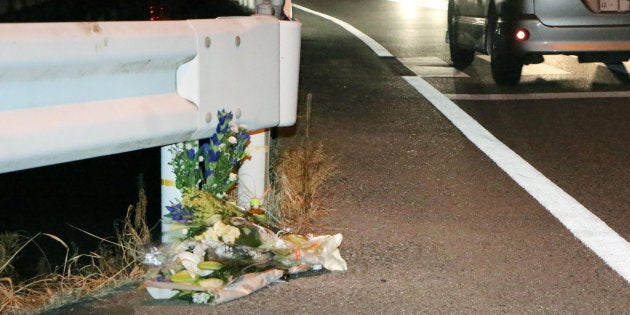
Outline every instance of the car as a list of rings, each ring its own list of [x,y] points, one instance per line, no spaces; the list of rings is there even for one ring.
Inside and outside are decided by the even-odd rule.
[[[447,17],[448,21],[446,40],[449,44],[451,61],[456,69],[463,69],[472,63],[476,52],[489,55],[492,77],[498,85],[517,85],[521,77],[523,65],[540,63],[544,61],[544,55],[560,54],[577,56],[579,62],[603,62],[609,64],[617,64],[630,59],[630,0],[449,0]]]

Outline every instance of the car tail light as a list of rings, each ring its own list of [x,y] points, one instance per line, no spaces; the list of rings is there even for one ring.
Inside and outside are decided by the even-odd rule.
[[[530,36],[529,31],[528,31],[525,29],[517,29],[514,34],[515,40],[521,42],[526,41],[529,37]]]

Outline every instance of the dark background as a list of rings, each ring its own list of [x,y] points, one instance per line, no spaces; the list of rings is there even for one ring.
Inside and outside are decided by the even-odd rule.
[[[190,0],[186,1],[168,0],[109,0],[105,1],[87,0],[52,0],[47,2],[25,8],[16,9],[12,7],[4,14],[0,16],[0,22],[54,22],[77,21],[131,21],[181,19],[215,18],[221,16],[239,16],[252,14],[247,9],[240,6],[237,2],[228,0]]]
[[[0,174],[0,233],[17,232],[28,237],[40,232],[52,234],[60,238],[70,246],[73,252],[87,253],[97,248],[100,241],[70,226],[72,225],[104,238],[115,236],[115,228],[125,217],[128,208],[138,202],[138,193],[140,188],[144,189],[148,199],[148,225],[153,228],[153,240],[160,241],[160,148],[151,148],[138,151],[8,173]],[[248,10],[229,0],[181,1],[146,1],[113,0],[105,1],[83,0],[55,0],[19,10],[11,8],[0,17],[0,22],[53,22],[76,21],[151,20],[201,18],[214,18],[220,16],[235,16],[252,14]],[[29,246],[13,264],[24,277],[45,270],[46,265],[54,266],[62,264],[66,249],[57,242],[45,237],[38,237],[36,246]]]

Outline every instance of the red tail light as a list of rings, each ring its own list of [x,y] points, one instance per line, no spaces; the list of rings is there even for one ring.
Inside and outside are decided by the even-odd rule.
[[[529,38],[530,34],[529,33],[526,29],[517,29],[514,34],[516,42],[517,41],[521,41],[519,42],[525,41]]]

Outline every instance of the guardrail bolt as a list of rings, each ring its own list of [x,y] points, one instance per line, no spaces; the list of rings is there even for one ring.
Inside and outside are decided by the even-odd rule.
[[[209,36],[208,36],[206,37],[205,38],[205,47],[208,48],[211,46],[211,40]]]
[[[209,123],[212,121],[212,113],[208,112],[207,114],[206,112],[205,119],[208,124]]]
[[[241,43],[241,39],[240,36],[236,36],[235,41],[236,46],[239,47]]]

